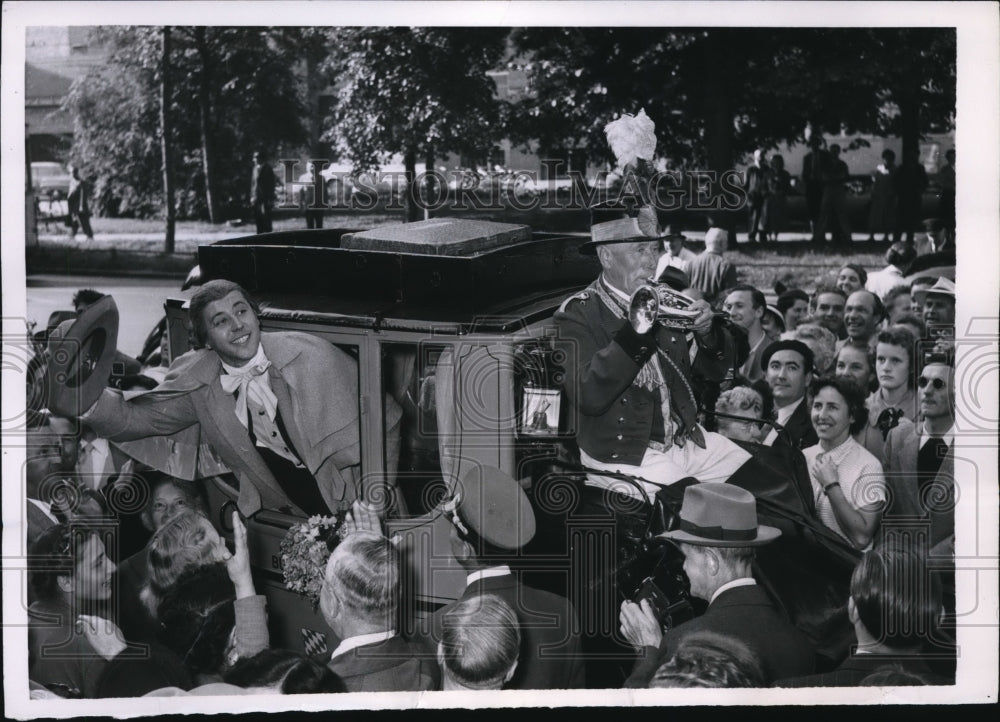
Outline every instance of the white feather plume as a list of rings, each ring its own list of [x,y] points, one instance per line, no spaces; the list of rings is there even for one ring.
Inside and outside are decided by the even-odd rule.
[[[636,158],[641,158],[651,162],[655,153],[656,142],[654,122],[641,109],[637,115],[624,114],[618,119],[605,125],[604,131],[609,144],[618,162],[618,170],[622,171],[627,164],[635,162]]]

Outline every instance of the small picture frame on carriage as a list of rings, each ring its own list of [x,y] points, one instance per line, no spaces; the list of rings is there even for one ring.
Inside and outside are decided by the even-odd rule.
[[[561,392],[557,389],[530,387],[524,387],[522,399],[522,409],[520,431],[521,435],[532,436],[548,437],[558,435],[560,414]]]

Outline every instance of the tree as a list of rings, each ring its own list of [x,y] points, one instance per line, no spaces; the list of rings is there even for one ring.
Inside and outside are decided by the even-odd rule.
[[[602,126],[622,113],[635,113],[642,107],[657,123],[658,150],[672,168],[703,168],[722,173],[755,148],[802,141],[806,128],[861,134],[899,134],[905,149],[916,150],[921,133],[954,127],[955,81],[955,30],[946,28],[886,29],[734,28],[689,29],[643,28],[532,28],[515,30],[511,36],[518,63],[528,71],[533,93],[511,108],[511,138],[520,143],[537,142],[543,154],[582,146],[593,161],[611,160]]]
[[[170,105],[172,97],[172,81],[170,72],[171,40],[171,32],[169,27],[164,27],[161,31],[160,118],[161,159],[163,171],[163,187],[166,225],[164,248],[164,253],[173,253],[175,249],[175,232],[176,212],[174,191],[172,151],[173,146],[172,117],[170,111]]]
[[[336,108],[329,119],[326,137],[359,168],[375,168],[395,152],[404,156],[407,184],[407,220],[417,220],[416,159],[423,160],[427,169],[432,171],[436,157],[449,152],[481,154],[502,136],[501,110],[492,79],[486,73],[501,64],[506,45],[507,29],[483,28],[430,28],[368,27],[338,29],[334,34],[329,69],[341,82]]]
[[[298,57],[275,39],[276,31],[267,28],[179,27],[171,28],[169,64],[163,65],[161,27],[125,27],[95,28],[94,34],[109,50],[108,62],[74,83],[65,105],[76,119],[72,158],[97,174],[95,200],[102,214],[150,216],[164,206],[164,189],[156,179],[163,177],[161,138],[161,74],[168,74],[169,96],[167,115],[174,120],[170,133],[177,163],[175,181],[180,190],[180,216],[219,220],[222,212],[240,213],[248,193],[252,150],[259,145],[274,152],[285,146],[296,147],[305,140],[303,103],[295,67]]]

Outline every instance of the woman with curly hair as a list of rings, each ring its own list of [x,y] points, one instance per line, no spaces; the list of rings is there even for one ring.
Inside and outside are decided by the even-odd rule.
[[[186,511],[174,517],[157,530],[149,543],[148,562],[148,582],[140,594],[140,598],[154,617],[162,596],[187,569],[233,558],[221,537],[206,517],[196,511]]]
[[[184,640],[179,625],[198,608],[207,633],[225,626],[231,618],[232,648],[224,652],[236,654],[234,658],[252,655],[269,646],[265,609],[265,597],[256,593],[251,574],[245,527],[234,510],[232,518],[235,553],[231,553],[207,518],[195,511],[185,511],[166,522],[155,534],[149,545],[149,583],[140,596],[158,625],[157,636],[166,644],[177,650]],[[211,665],[201,662],[196,665],[186,660],[192,674],[205,674]],[[222,594],[217,588],[222,588],[230,610],[223,609],[222,597],[206,601],[203,594]],[[179,652],[181,656],[195,654],[189,645]]]
[[[882,466],[874,456],[852,437],[867,423],[868,415],[864,392],[852,381],[843,377],[814,379],[809,388],[811,419],[820,443],[803,450],[813,488],[817,516],[823,523],[858,549],[869,549],[878,527],[885,500],[885,481]]]

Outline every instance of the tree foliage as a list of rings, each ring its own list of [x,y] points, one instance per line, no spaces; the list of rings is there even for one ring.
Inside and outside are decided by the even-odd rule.
[[[365,27],[337,29],[334,33],[329,67],[340,83],[336,107],[329,119],[327,136],[341,154],[358,168],[376,168],[393,154],[403,154],[411,182],[418,158],[433,167],[434,159],[449,152],[478,154],[503,136],[502,109],[495,92],[495,82],[486,74],[502,64],[508,30],[489,28],[435,28]]]
[[[267,28],[179,27],[173,29],[173,50],[169,68],[172,78],[171,116],[175,119],[174,138],[179,217],[215,218],[213,207],[239,215],[248,195],[252,152],[257,146],[274,155],[284,146],[297,146],[305,141],[303,96],[295,70],[297,55],[275,39],[275,31]],[[128,215],[151,215],[163,207],[159,116],[160,28],[123,26],[96,29],[97,39],[109,49],[108,61],[75,83],[65,103],[77,121],[71,158],[95,178],[95,199],[100,213]]]
[[[955,30],[922,27],[917,29],[740,28],[678,29],[660,28],[530,28],[515,30],[511,38],[520,62],[528,71],[532,92],[512,109],[511,138],[520,142],[537,141],[543,153],[583,146],[593,161],[610,160],[602,126],[622,113],[644,109],[657,123],[658,149],[676,169],[693,166],[726,169],[756,147],[803,140],[807,126],[831,133],[900,135],[914,144],[920,134],[954,127],[955,81]]]

